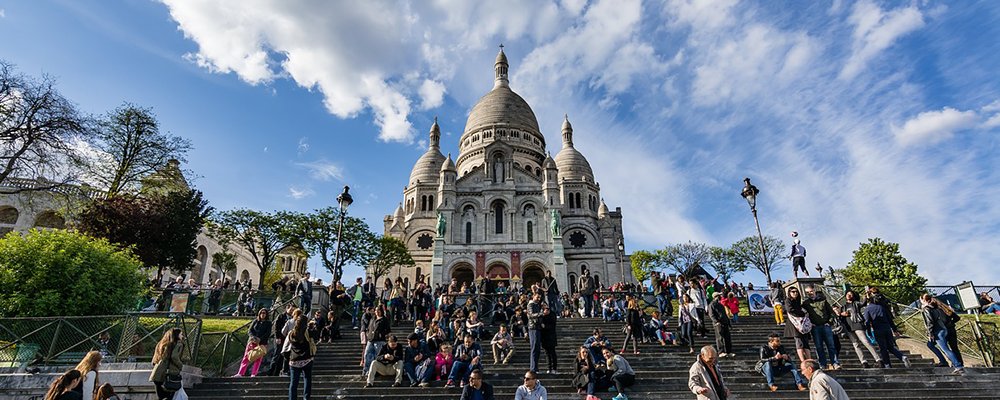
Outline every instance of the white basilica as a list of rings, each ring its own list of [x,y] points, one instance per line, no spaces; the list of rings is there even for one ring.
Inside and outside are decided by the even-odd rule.
[[[416,263],[416,268],[400,271],[403,277],[413,282],[417,276],[426,275],[432,285],[454,278],[466,282],[488,277],[491,287],[499,280],[510,280],[525,286],[540,280],[546,271],[552,271],[561,292],[573,290],[580,272],[587,270],[604,286],[624,280],[633,281],[627,254],[619,254],[618,247],[623,239],[621,208],[610,212],[600,196],[600,187],[586,158],[574,147],[572,126],[567,118],[562,125],[562,148],[553,160],[546,152],[546,142],[531,107],[509,87],[507,59],[502,48],[495,61],[494,87],[473,107],[460,140],[458,158],[445,157],[439,150],[440,130],[437,121],[431,126],[428,151],[416,161],[404,192],[404,200],[392,215],[384,218],[385,234],[404,240]]]

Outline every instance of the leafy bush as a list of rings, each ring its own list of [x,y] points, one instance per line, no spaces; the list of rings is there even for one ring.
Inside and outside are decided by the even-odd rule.
[[[104,315],[117,314],[133,308],[142,295],[144,277],[141,271],[141,262],[128,250],[122,250],[103,239],[96,239],[76,232],[63,230],[32,230],[23,236],[13,231],[0,240],[0,317]]]
[[[895,302],[903,304],[909,304],[917,299],[925,290],[927,279],[918,274],[917,265],[907,260],[899,251],[899,244],[885,241],[879,238],[872,238],[866,243],[861,243],[859,248],[854,251],[853,258],[843,272],[846,281],[853,286],[860,287],[871,285],[880,287],[880,292]]]

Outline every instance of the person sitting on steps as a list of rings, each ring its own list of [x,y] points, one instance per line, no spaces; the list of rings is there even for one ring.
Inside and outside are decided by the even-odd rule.
[[[766,378],[768,387],[772,392],[779,388],[774,384],[774,377],[782,375],[787,372],[791,372],[798,389],[801,391],[807,390],[806,381],[796,368],[784,346],[781,343],[781,335],[775,333],[771,333],[768,339],[768,343],[760,347],[760,360],[758,361],[757,368]]]

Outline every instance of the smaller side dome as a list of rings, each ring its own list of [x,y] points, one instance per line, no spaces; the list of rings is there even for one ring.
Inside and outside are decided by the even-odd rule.
[[[417,161],[412,169],[409,182],[413,184],[419,181],[422,183],[436,183],[438,179],[440,170],[445,160],[439,149],[440,130],[435,117],[435,121],[430,130],[428,149]]]
[[[442,166],[440,171],[443,172],[456,172],[455,164],[454,163],[452,159],[451,153],[449,153],[446,160]]]
[[[394,219],[397,221],[401,221],[404,216],[404,212],[403,207],[401,201],[394,213]]]
[[[609,210],[603,198],[602,197],[598,210],[598,216],[599,218],[603,218],[608,215]]]
[[[589,163],[583,155],[575,149],[572,139],[573,133],[572,127],[566,115],[564,120],[562,133],[563,141],[563,147],[555,158],[555,162],[558,169],[558,176],[560,181],[566,180],[594,182],[593,172]]]
[[[550,153],[546,153],[546,157],[542,165],[544,169],[556,169],[557,167],[555,162],[552,157]]]

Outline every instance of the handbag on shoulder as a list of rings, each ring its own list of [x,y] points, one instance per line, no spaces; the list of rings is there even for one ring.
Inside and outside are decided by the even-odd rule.
[[[167,374],[164,381],[163,386],[164,389],[171,392],[176,392],[182,388],[182,378],[180,374]]]

